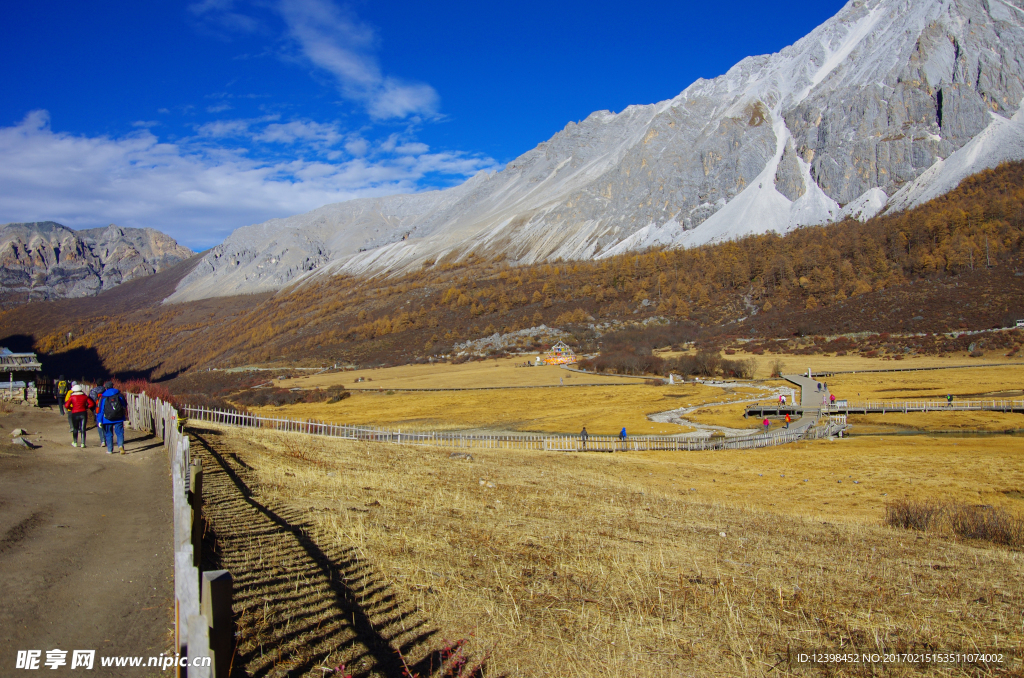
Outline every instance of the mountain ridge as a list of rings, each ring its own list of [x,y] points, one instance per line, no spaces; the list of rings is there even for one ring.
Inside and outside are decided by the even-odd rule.
[[[8,303],[13,302],[90,296],[125,282],[157,273],[193,256],[193,252],[166,235],[153,229],[123,228],[112,224],[106,227],[76,231],[52,221],[7,223],[0,227],[0,292]]]

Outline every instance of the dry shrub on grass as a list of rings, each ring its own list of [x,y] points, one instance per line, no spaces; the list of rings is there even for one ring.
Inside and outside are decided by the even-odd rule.
[[[1024,546],[1024,519],[1000,507],[967,504],[963,502],[919,500],[898,500],[886,505],[885,524],[896,527],[954,535],[968,539],[976,539],[1009,546]]]
[[[347,391],[344,386],[339,384],[330,386],[326,389],[291,390],[286,388],[274,387],[251,389],[242,391],[232,396],[234,402],[244,407],[251,407],[293,405],[297,403],[323,403],[334,404],[351,396],[351,392]]]
[[[661,491],[627,478],[629,467],[651,462],[623,457],[473,450],[474,461],[449,460],[447,450],[399,447],[247,431],[229,431],[245,460],[256,469],[266,500],[307,511],[318,541],[337,547],[353,547],[377,567],[388,584],[406,596],[449,638],[468,639],[467,652],[479,658],[492,650],[488,675],[649,676],[770,674],[788,648],[838,648],[863,651],[943,647],[1020,646],[1019,610],[1024,606],[1023,567],[1018,555],[999,548],[977,548],[928,537],[914,541],[883,526],[822,523],[756,509],[741,510],[703,503],[694,493]]]

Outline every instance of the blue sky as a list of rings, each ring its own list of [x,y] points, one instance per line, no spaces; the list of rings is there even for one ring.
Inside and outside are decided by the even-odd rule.
[[[591,111],[657,102],[675,96],[699,77],[717,77],[745,56],[774,52],[798,39],[842,8],[838,1],[696,3],[544,2],[447,3],[313,0],[247,0],[36,2],[6,2],[0,15],[0,222],[54,220],[74,228],[117,225],[158,228],[198,251],[218,243],[235,228],[353,198],[452,186],[481,170],[494,171]]]

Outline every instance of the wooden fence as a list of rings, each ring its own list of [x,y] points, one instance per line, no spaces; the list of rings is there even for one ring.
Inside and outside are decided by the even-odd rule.
[[[687,438],[668,436],[631,436],[623,440],[616,436],[590,435],[585,442],[578,434],[510,435],[471,434],[429,431],[412,431],[382,427],[337,424],[315,420],[302,420],[279,417],[266,417],[234,411],[203,408],[185,407],[181,410],[189,419],[232,426],[308,434],[347,439],[411,445],[423,445],[459,449],[471,448],[516,450],[627,452],[660,450],[683,451],[759,448],[790,443],[801,439],[827,437],[837,434],[844,426],[830,419],[825,425],[799,429],[784,429],[735,437]]]
[[[949,402],[944,399],[937,401],[881,401],[857,403],[848,403],[842,406],[827,406],[825,410],[838,411],[844,411],[850,413],[895,413],[957,411],[974,411],[1015,412],[1020,413],[1024,412],[1024,399],[985,399],[959,400],[954,398],[953,402]]]
[[[799,405],[781,406],[772,401],[749,405],[746,409],[746,416],[781,416],[788,412],[795,413],[820,410],[821,414],[880,414],[895,413],[983,411],[1011,413],[1024,413],[1024,399],[993,399],[955,400],[951,403],[944,399],[937,401],[875,401],[855,403],[840,401],[807,407]]]
[[[172,480],[175,620],[175,649],[181,657],[188,657],[189,668],[178,667],[178,676],[190,678],[226,678],[229,672],[233,642],[231,607],[231,577],[226,571],[201,572],[202,536],[202,461],[190,459],[189,437],[180,430],[178,412],[169,404],[142,394],[126,394],[128,402],[128,426],[136,430],[148,431],[161,438],[168,453]]]

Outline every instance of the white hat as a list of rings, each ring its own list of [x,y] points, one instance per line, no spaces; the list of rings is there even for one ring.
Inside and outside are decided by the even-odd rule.
[[[72,386],[71,391],[73,393],[84,393],[82,386],[76,384]]]

